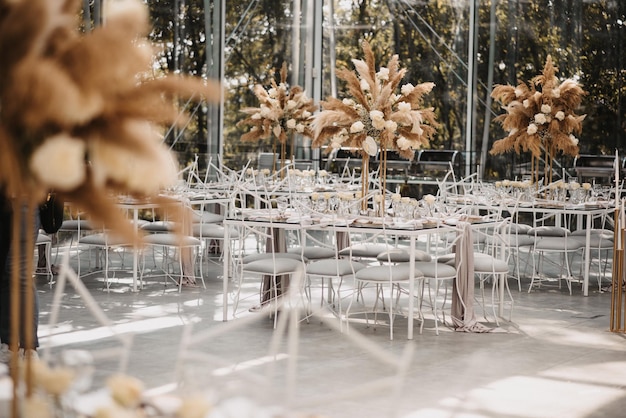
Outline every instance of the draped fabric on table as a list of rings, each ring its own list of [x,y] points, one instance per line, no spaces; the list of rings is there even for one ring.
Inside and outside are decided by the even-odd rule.
[[[451,314],[454,327],[456,331],[463,332],[484,333],[492,330],[478,322],[475,315],[473,303],[474,299],[474,262],[473,237],[471,224],[467,222],[460,222],[459,225],[461,235],[455,246],[455,264],[457,267],[457,276],[454,282],[453,287]]]
[[[336,242],[337,250],[340,251],[345,248],[349,247],[351,245],[349,233],[342,231],[337,231],[336,234]]]

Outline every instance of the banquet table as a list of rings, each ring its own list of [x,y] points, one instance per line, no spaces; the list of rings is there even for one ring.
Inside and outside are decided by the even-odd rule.
[[[520,212],[536,214],[561,215],[575,215],[577,219],[577,229],[585,228],[585,245],[583,251],[583,295],[588,297],[589,289],[589,278],[591,255],[591,231],[593,227],[593,219],[600,216],[610,216],[613,210],[607,206],[587,205],[563,205],[563,207],[538,204],[534,204],[530,206],[521,205],[518,209]]]
[[[525,213],[534,215],[550,216],[554,217],[556,226],[560,226],[561,219],[561,215],[571,215],[576,217],[576,229],[585,229],[585,245],[583,249],[583,295],[588,297],[589,287],[589,277],[591,254],[591,231],[593,227],[593,220],[599,217],[610,217],[613,212],[614,208],[610,202],[582,204],[569,204],[565,202],[556,202],[541,200],[527,201],[503,206],[508,209],[512,208],[518,213]],[[454,204],[458,207],[469,207],[476,210],[483,210],[488,211],[503,207],[502,204],[488,203],[481,199],[471,196],[448,197],[448,202]]]
[[[380,218],[370,218],[370,222],[354,223],[350,227],[344,222],[333,225],[332,229],[339,233],[369,233],[378,234],[383,233],[390,237],[401,237],[409,239],[410,269],[410,278],[415,275],[415,253],[418,237],[426,236],[430,234],[437,234],[461,231],[457,227],[458,218],[447,221],[442,219],[416,227],[416,223],[399,226],[395,226],[392,222],[383,229]],[[246,222],[248,226],[289,230],[297,230],[304,227],[323,231],[329,229],[329,224],[323,221],[306,223],[290,221],[282,218],[268,219],[272,212],[268,210],[253,210],[257,217],[241,218],[228,218],[223,221],[226,232],[225,239],[228,243],[231,228],[235,228],[242,222]],[[223,268],[223,321],[228,321],[228,286],[230,279],[230,269],[232,261],[231,246],[225,245],[223,255],[224,259]],[[408,338],[413,339],[414,299],[416,288],[412,279],[409,284],[408,329]],[[506,278],[501,276],[499,286],[500,297],[498,311],[500,316],[503,316],[504,291]],[[478,222],[472,222],[472,227],[487,228],[494,225],[493,221]],[[474,280],[473,270],[470,276],[463,280]],[[266,216],[257,216],[264,213]]]

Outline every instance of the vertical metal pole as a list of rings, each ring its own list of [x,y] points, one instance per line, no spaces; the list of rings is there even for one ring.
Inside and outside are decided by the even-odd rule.
[[[301,37],[300,33],[301,29],[301,23],[302,13],[300,0],[293,1],[292,35],[292,67],[290,72],[292,85],[298,84],[301,67],[301,62],[306,61],[301,59],[300,53],[301,49],[300,46]]]
[[[322,34],[323,14],[322,1],[312,1],[312,12],[308,17],[307,24],[311,26],[313,31],[308,50],[312,52],[312,59],[310,67],[312,68],[311,77],[307,79],[310,88],[307,88],[307,91],[312,91],[312,97],[315,103],[319,103],[322,98],[322,85],[323,64],[322,60],[323,56]],[[321,153],[319,147],[312,150],[313,169],[318,171],[320,164],[320,159]],[[331,48],[335,47],[331,44]]]
[[[466,141],[465,150],[467,154],[465,161],[465,175],[468,176],[471,174],[472,148],[474,124],[473,115],[475,84],[474,68],[475,60],[475,46],[477,31],[475,22],[476,18],[476,0],[471,0],[469,5],[470,9],[469,23],[470,23],[468,35],[468,59],[467,82],[466,111]]]
[[[172,19],[173,21],[173,68],[176,73],[180,70],[179,53],[179,42],[180,44],[179,35],[179,26],[180,0],[174,0],[174,7]]]
[[[290,83],[291,86],[298,85],[301,83],[300,78],[300,74],[304,72],[302,67],[306,66],[307,58],[306,50],[303,46],[301,40],[301,33],[303,29],[301,22],[303,15],[302,13],[301,0],[293,1],[292,39],[292,67],[290,73],[291,78]],[[299,140],[300,135],[293,133],[291,139],[291,145],[290,155],[291,163],[295,165],[295,160],[297,156],[296,150]],[[304,39],[307,39],[305,35]]]
[[[224,65],[224,44],[225,40],[224,33],[225,5],[224,1],[218,1],[204,0],[205,28],[206,72],[206,78],[213,80],[219,80],[223,85]],[[222,161],[218,156],[223,155],[223,141],[221,135],[223,128],[223,91],[220,91],[220,103],[207,103],[207,110],[206,126],[207,132],[206,142],[207,146],[207,160]],[[208,171],[212,167],[206,167]]]
[[[491,117],[491,108],[492,100],[491,95],[493,80],[495,53],[495,36],[497,25],[495,16],[496,14],[496,0],[491,0],[490,19],[490,27],[489,59],[488,68],[487,91],[485,101],[485,111],[483,133],[479,167],[478,168],[478,180],[484,179],[485,168],[487,156],[487,152],[489,143],[489,137]]]
[[[218,69],[218,78],[223,84],[225,73],[224,63],[225,61],[224,55],[225,29],[225,25],[224,23],[226,19],[225,14],[226,0],[222,0],[214,3],[219,3],[219,21],[217,25],[218,29],[214,32],[219,33],[219,43],[220,47],[217,53],[219,57]],[[221,88],[220,95],[220,101],[218,109],[218,119],[216,122],[215,138],[219,143],[219,154],[222,155],[223,151],[223,137],[224,109],[224,92]],[[218,43],[218,41],[214,40],[214,45]]]
[[[337,97],[336,65],[336,51],[335,44],[336,46],[335,32],[334,9],[334,0],[330,0],[329,3],[329,37],[329,57],[330,61],[329,65],[331,93],[332,97]]]

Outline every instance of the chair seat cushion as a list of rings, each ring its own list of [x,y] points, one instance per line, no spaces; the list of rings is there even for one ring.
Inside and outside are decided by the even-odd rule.
[[[153,221],[142,225],[141,224],[139,228],[147,232],[172,232],[175,228],[175,223],[171,221]]]
[[[288,249],[288,253],[295,254],[303,254],[307,260],[318,260],[330,258],[335,258],[335,250],[326,247],[312,246],[305,246],[304,248],[300,247],[293,247]]]
[[[532,228],[530,225],[517,223],[512,223],[511,225],[510,223],[509,231],[510,233],[525,234]]]
[[[564,237],[570,234],[569,230],[565,228],[554,226],[541,226],[532,228],[527,231],[527,235],[531,236],[544,237]]]
[[[194,224],[192,227],[192,233],[194,237],[210,239],[224,239],[225,232],[225,228],[223,226],[212,223],[207,224]],[[232,239],[237,239],[239,235],[237,230],[231,228],[229,236]]]
[[[443,263],[447,263],[456,259],[456,254],[454,253],[450,253],[438,257],[436,262]],[[474,258],[483,257],[492,257],[488,254],[487,254],[479,252],[474,252]]]
[[[430,278],[441,279],[452,278],[456,277],[456,269],[452,266],[440,262],[434,261],[429,262],[415,262],[415,268],[422,272],[425,278]]]
[[[590,243],[589,248],[593,250],[594,249],[609,249],[613,248],[614,243],[614,239],[613,235],[601,235],[590,235]],[[579,241],[584,245],[586,245],[586,236],[572,236],[572,239]]]
[[[509,246],[520,247],[525,247],[534,245],[535,240],[533,236],[520,234],[512,233],[504,236],[504,241],[508,243]]]
[[[347,247],[339,251],[339,256],[350,256],[360,258],[375,258],[381,253],[387,250],[388,246],[381,244],[356,244],[349,247]]]
[[[86,220],[66,220],[63,221],[59,230],[62,231],[72,231],[83,230],[87,231],[92,230],[91,224]]]
[[[106,233],[98,233],[96,234],[87,235],[79,239],[79,243],[84,245],[99,246],[103,247],[110,246],[116,246],[129,245],[128,241],[111,235]]]
[[[350,275],[368,267],[364,264],[345,259],[325,259],[323,260],[314,261],[307,265],[306,270],[307,274],[329,277],[334,277]]]
[[[386,251],[384,251],[377,256],[377,260],[381,262],[402,263],[410,262],[410,254],[407,250],[401,249],[393,249]],[[427,262],[432,260],[432,257],[426,252],[421,250],[415,249],[414,252],[414,261],[425,261]]]
[[[272,259],[272,252],[268,253],[260,253],[248,255],[243,257],[242,262],[243,264],[247,264],[256,261],[263,260]],[[293,260],[302,261],[300,254],[280,253],[274,253],[274,258],[289,259]]]
[[[474,271],[477,273],[508,273],[509,269],[508,263],[503,260],[495,258],[489,255],[483,254],[482,256],[474,257]],[[445,264],[456,267],[456,263],[455,260],[451,260]]]
[[[200,212],[195,210],[192,218],[194,223],[201,223],[208,224],[213,223],[213,224],[222,222],[224,218],[224,215],[214,213],[205,211]]]
[[[537,240],[535,244],[535,250],[540,251],[551,251],[558,252],[575,251],[583,247],[585,245],[580,240],[563,237],[544,237]]]
[[[52,238],[47,235],[40,233],[39,233],[36,239],[36,244],[39,245],[43,244],[52,243]]]
[[[243,272],[249,272],[276,275],[293,273],[299,270],[303,265],[301,260],[277,257],[276,259],[268,258],[254,261],[243,265]]]
[[[395,282],[408,281],[410,278],[410,266],[407,262],[402,264],[392,265],[383,265],[367,267],[358,271],[355,276],[357,280],[382,283],[389,282]],[[425,275],[416,267],[414,271],[414,278],[421,278]]]
[[[159,233],[155,234],[151,234],[144,237],[144,243],[148,245],[159,245],[163,246],[184,247],[193,247],[201,245],[201,241],[195,237],[187,236],[182,236],[178,234],[170,233]]]
[[[591,236],[598,235],[609,236],[612,238],[614,235],[614,231],[609,229],[595,229],[595,228],[589,230]],[[587,230],[585,229],[577,229],[579,230],[572,231],[571,234],[573,236],[586,236]]]
[[[150,223],[151,222],[143,219],[138,219],[136,222],[136,224],[138,228],[140,228]],[[129,219],[129,222],[134,225],[135,223],[135,221],[133,219]]]

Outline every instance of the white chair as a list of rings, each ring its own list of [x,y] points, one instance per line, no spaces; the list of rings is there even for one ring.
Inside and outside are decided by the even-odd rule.
[[[48,279],[48,283],[50,286],[54,283],[52,270],[51,255],[52,241],[51,237],[45,234],[40,231],[37,236],[35,246],[38,252],[38,259],[42,260],[41,259],[45,257],[45,265],[41,266],[36,266],[35,270],[35,274],[47,275]],[[43,254],[39,254],[40,251]]]
[[[457,278],[457,270],[453,265],[445,264],[451,260],[455,260],[453,251],[454,245],[459,239],[459,235],[455,233],[455,238],[451,241],[448,240],[450,236],[449,229],[440,230],[439,229],[428,236],[427,251],[431,256],[431,261],[420,261],[415,263],[415,268],[422,272],[424,276],[424,284],[428,286],[428,293],[429,301],[434,318],[436,335],[439,335],[439,313],[442,313],[442,323],[446,325],[445,313],[446,305],[448,298],[448,286]],[[437,300],[442,286],[444,290],[443,300],[440,305]],[[422,292],[420,304],[424,302],[424,297]]]
[[[268,189],[263,187],[262,194],[256,189],[247,188],[245,184],[239,184],[235,199],[235,206],[238,210],[238,221],[232,225],[237,229],[239,240],[239,246],[238,251],[234,253],[234,274],[237,278],[233,307],[235,315],[242,298],[241,294],[245,279],[250,276],[260,277],[259,288],[260,306],[269,305],[273,314],[275,327],[279,307],[282,302],[280,295],[284,293],[288,285],[289,277],[295,274],[300,274],[303,278],[305,269],[302,255],[285,253],[284,236],[279,228],[274,228],[274,216],[281,216],[269,198],[285,183],[286,179],[274,185],[277,188]],[[246,196],[251,196],[263,209],[254,211],[265,215],[262,222],[258,223],[252,221],[246,217]],[[264,253],[254,254],[246,254],[245,242],[248,236],[255,236],[266,244]],[[297,282],[302,283],[302,279]]]
[[[602,281],[607,275],[606,270],[610,259],[610,255],[614,248],[614,232],[606,229],[592,229],[590,233],[589,250],[590,248],[590,260],[586,261],[591,265],[596,260],[598,268],[597,275],[598,291],[602,292]],[[580,241],[583,247],[587,244],[586,239],[586,230],[578,230],[571,233],[570,238]],[[610,274],[608,278],[610,280]]]
[[[167,285],[168,279],[176,283],[179,292],[182,292],[182,287],[189,279],[191,285],[195,284],[195,279],[200,278],[203,288],[207,288],[204,280],[202,266],[198,266],[198,275],[195,273],[197,261],[201,252],[202,242],[201,240],[192,236],[174,232],[170,233],[160,233],[150,234],[144,237],[144,245],[148,247],[153,247],[156,249],[161,249],[162,263],[162,269],[165,279],[164,284]],[[141,279],[143,283],[144,270],[142,269]],[[175,279],[176,269],[179,277]],[[143,263],[145,267],[145,257]],[[172,268],[177,265],[177,269]]]
[[[369,327],[369,318],[368,313],[374,313],[374,324],[378,324],[379,301],[384,300],[385,289],[387,291],[390,302],[387,310],[389,321],[389,331],[390,339],[393,340],[393,331],[395,315],[400,312],[399,301],[401,295],[406,292],[402,290],[403,285],[413,289],[417,280],[417,287],[422,288],[424,275],[418,267],[413,268],[413,274],[411,274],[411,267],[410,263],[395,264],[391,262],[392,246],[393,239],[387,236],[386,224],[382,221],[382,232],[380,233],[384,248],[380,253],[387,252],[387,262],[383,264],[368,266],[355,272],[353,297],[346,311],[345,318],[349,330],[350,315],[364,314]],[[374,288],[374,303],[372,307],[367,307],[363,291],[370,285]],[[353,313],[353,308],[360,298],[363,298],[361,310]],[[418,316],[421,321],[420,332],[423,326],[423,318],[419,309],[421,303],[418,303]],[[406,315],[414,315],[413,311]],[[413,321],[408,321],[409,325]],[[410,335],[410,331],[406,332]]]
[[[508,260],[513,264],[514,273],[508,275],[517,281],[518,287],[518,292],[522,290],[521,280],[528,267],[531,263],[530,260],[532,256],[532,248],[535,242],[534,238],[527,233],[532,227],[529,225],[517,223],[511,223],[508,234],[500,237],[507,242],[505,246],[509,252]],[[524,262],[524,269],[520,268],[522,262]]]
[[[584,245],[581,241],[570,237],[570,231],[564,227],[548,226],[539,226],[528,231],[528,235],[534,237],[533,252],[533,272],[528,291],[530,293],[534,285],[539,286],[550,279],[544,272],[545,262],[551,262],[559,268],[558,278],[559,288],[562,278],[566,281],[570,295],[572,292],[571,282],[576,280],[572,274],[571,265],[572,261],[571,258],[575,253],[580,253]],[[560,256],[560,262],[555,261],[547,256],[551,254],[555,254]],[[565,269],[565,276],[562,275]]]
[[[110,291],[111,278],[109,274],[111,270],[111,261],[110,256],[112,252],[130,245],[126,240],[112,234],[108,231],[102,230],[102,232],[94,233],[79,238],[78,243],[81,247],[86,248],[89,253],[89,262],[91,267],[91,251],[95,250],[97,254],[96,257],[96,268],[103,264],[104,281],[106,290]],[[78,261],[78,269],[77,274],[81,278],[81,261],[79,256]],[[120,259],[122,266],[124,262],[123,253]],[[91,272],[82,275],[91,274]]]
[[[291,254],[302,255],[306,260],[310,262],[327,259],[332,259],[337,257],[338,250],[332,232],[328,231],[321,231],[317,229],[309,229],[305,227],[304,229],[295,234],[297,241],[295,245],[291,245],[287,248],[287,252]]]
[[[345,257],[340,256],[341,238],[342,234],[350,235],[350,222],[334,214],[328,222],[328,229],[323,232],[323,236],[329,241],[323,242],[316,238],[311,232],[321,232],[317,226],[303,226],[300,230],[300,242],[306,244],[310,239],[319,245],[313,246],[305,245],[298,247],[306,264],[306,277],[304,285],[304,290],[307,301],[307,319],[313,313],[312,304],[312,289],[317,285],[321,289],[320,308],[327,307],[333,314],[339,318],[340,330],[343,330],[342,285],[346,279],[354,277],[357,272],[367,267],[365,264],[356,261],[349,255]],[[310,210],[308,215],[319,218],[326,215]],[[343,225],[341,235],[338,230],[339,225]],[[327,255],[330,249],[330,256]]]
[[[165,227],[162,231],[157,228],[148,228],[145,224],[141,229],[145,231],[153,232],[144,236],[143,241],[142,260],[141,278],[142,282],[145,275],[145,250],[150,247],[155,260],[160,256],[161,260],[160,270],[164,276],[164,286],[171,280],[176,284],[181,293],[183,284],[195,286],[197,277],[201,281],[203,288],[206,288],[202,265],[202,241],[198,238],[194,237],[192,233],[192,211],[185,202],[180,202],[180,211],[170,207],[178,214],[163,223]]]
[[[590,260],[587,261],[590,265],[596,262],[598,267],[597,275],[598,291],[602,292],[602,280],[607,277],[607,267],[611,258],[610,255],[614,248],[614,231],[603,228],[590,229],[590,240],[589,244],[590,252]],[[583,229],[572,231],[571,237],[578,240],[586,246],[586,235],[587,231]],[[611,279],[610,274],[607,279]]]
[[[251,258],[239,257],[237,265],[237,286],[233,308],[236,314],[238,306],[241,300],[241,293],[246,277],[252,275],[260,278],[258,283],[260,290],[259,295],[262,305],[269,303],[272,307],[274,322],[276,327],[276,318],[281,301],[280,296],[285,293],[288,285],[288,277],[295,274],[304,274],[304,264],[300,256],[291,254],[279,253],[274,250],[277,246],[276,240],[281,239],[280,235],[274,234],[274,229],[270,225],[265,232],[265,228],[259,229],[243,220],[236,225],[239,236],[246,236],[253,233],[266,239],[268,252],[261,256]],[[263,278],[269,278],[267,288],[263,285]],[[244,248],[239,248],[240,255],[244,252]]]
[[[363,262],[368,262],[377,261],[377,257],[382,253],[393,248],[389,243],[385,242],[385,235],[378,232],[368,233],[366,229],[359,230],[358,228],[353,228],[351,234],[347,236],[348,240],[343,247],[339,249],[339,256],[344,257],[353,257]],[[358,207],[364,202],[373,197],[369,195],[363,197],[355,202]],[[373,218],[376,222],[380,221],[384,225],[383,218]]]
[[[69,246],[70,252],[75,241],[77,242],[80,238],[92,232],[93,231],[93,227],[90,221],[84,216],[86,215],[79,212],[74,215],[72,212],[71,206],[67,212],[70,217],[62,222],[61,226],[57,232],[57,237],[62,238],[58,235],[70,234],[70,239]],[[57,252],[56,250],[55,261],[58,257],[58,251],[61,246],[57,246]]]

